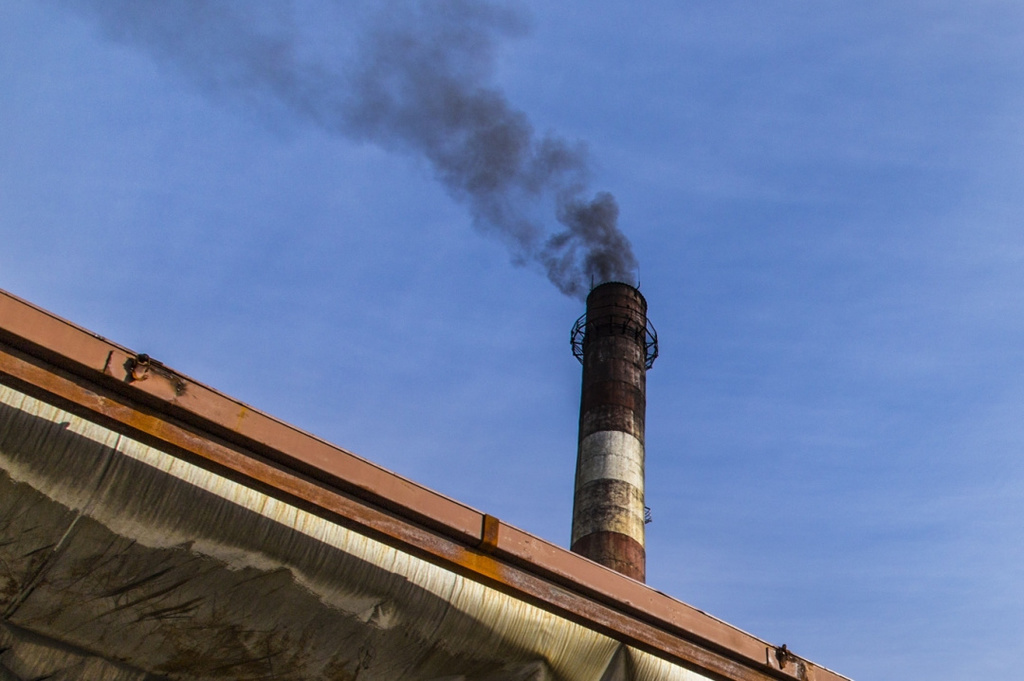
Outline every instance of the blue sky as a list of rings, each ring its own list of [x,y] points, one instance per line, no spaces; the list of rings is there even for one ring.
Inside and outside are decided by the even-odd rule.
[[[738,626],[856,679],[1012,678],[1024,651],[1024,464],[1024,194],[1018,186],[1024,176],[1024,8],[1013,2],[701,2],[510,2],[516,30],[494,34],[492,58],[467,67],[527,116],[538,135],[550,133],[589,149],[590,190],[614,193],[661,342],[661,355],[648,377],[648,583]],[[0,287],[415,480],[564,546],[568,542],[580,367],[569,351],[569,330],[583,303],[560,293],[534,264],[516,264],[506,241],[474,226],[470,207],[437,181],[436,169],[412,148],[320,123],[273,92],[232,81],[230,43],[187,64],[143,32],[112,33],[86,2],[6,1],[0,10]],[[292,39],[298,59],[344,73],[382,10],[401,26],[411,3],[310,2],[235,6],[241,33]],[[535,212],[546,229],[557,228],[552,210]]]

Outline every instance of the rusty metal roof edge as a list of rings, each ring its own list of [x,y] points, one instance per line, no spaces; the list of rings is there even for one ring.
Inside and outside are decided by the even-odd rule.
[[[709,647],[760,670],[773,672],[781,678],[791,677],[771,654],[782,649],[696,608],[421,485],[225,395],[142,354],[138,354],[0,289],[0,339],[29,355],[198,428],[296,468],[389,509],[465,543],[631,614],[639,619]],[[847,677],[785,651],[791,660],[798,660],[814,671],[807,678],[816,681],[841,681]]]
[[[286,460],[340,483],[349,491],[362,492],[374,502],[389,506],[388,501],[408,500],[409,511],[430,511],[423,519],[436,521],[451,532],[471,540],[478,539],[482,513],[467,505],[401,476],[375,463],[220,392],[145,355],[133,351],[0,289],[0,340],[65,370],[162,411],[166,411],[178,419],[263,454],[282,454]],[[301,456],[288,456],[301,450]]]

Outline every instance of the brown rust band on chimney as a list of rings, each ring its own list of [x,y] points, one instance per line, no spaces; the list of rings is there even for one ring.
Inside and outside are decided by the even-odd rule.
[[[588,296],[586,314],[577,321],[572,337],[574,353],[582,361],[583,369],[571,550],[639,581],[645,580],[644,436],[646,372],[657,355],[656,337],[648,322],[646,301],[637,289],[626,283],[608,282],[595,287]]]

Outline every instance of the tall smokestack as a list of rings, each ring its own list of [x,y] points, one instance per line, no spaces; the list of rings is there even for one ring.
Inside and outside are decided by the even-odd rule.
[[[629,284],[608,281],[593,288],[587,298],[585,314],[576,323],[572,332],[573,353],[583,364],[577,466],[576,471],[571,550],[641,582],[645,580],[644,434],[645,430],[646,373],[657,356],[657,336],[646,315],[647,303],[638,290]]]

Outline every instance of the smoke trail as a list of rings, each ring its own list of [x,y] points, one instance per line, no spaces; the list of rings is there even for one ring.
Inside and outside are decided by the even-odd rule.
[[[628,240],[617,228],[618,208],[612,195],[602,192],[588,197],[589,161],[584,145],[534,131],[525,113],[513,107],[491,83],[497,41],[525,31],[523,17],[497,3],[461,0],[389,2],[368,17],[340,4],[351,27],[359,32],[354,51],[339,60],[305,55],[288,16],[260,16],[260,4],[203,0],[164,0],[158,3],[133,0],[68,0],[66,4],[94,18],[109,39],[147,50],[164,63],[172,64],[211,95],[278,102],[302,119],[332,133],[425,158],[451,196],[469,207],[476,228],[505,240],[517,264],[536,263],[560,290],[571,297],[584,295],[590,282],[631,281],[637,264]],[[537,206],[553,208],[554,220],[538,218]]]

